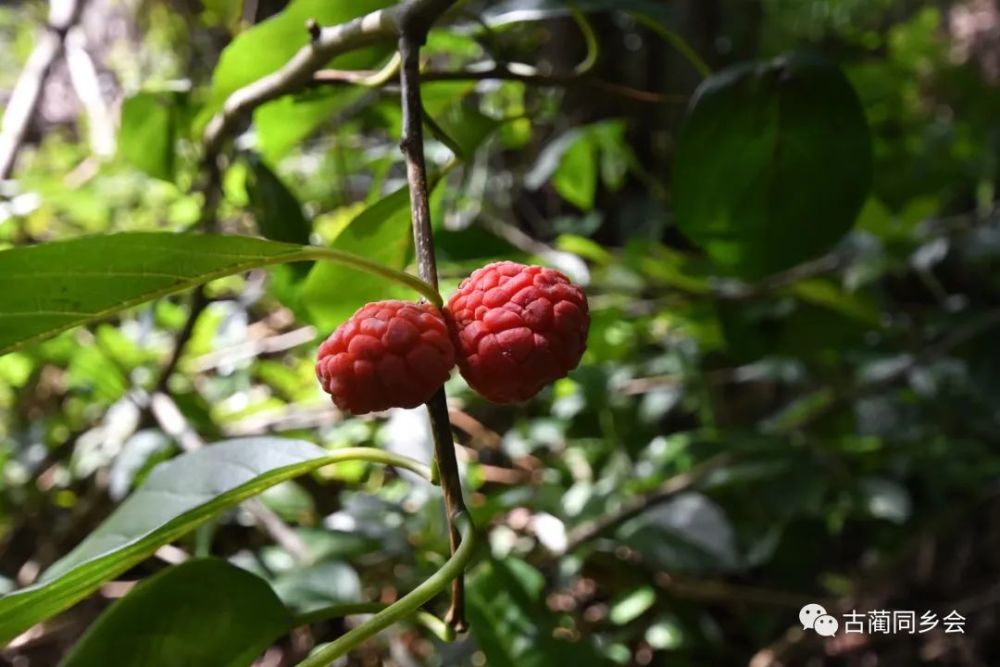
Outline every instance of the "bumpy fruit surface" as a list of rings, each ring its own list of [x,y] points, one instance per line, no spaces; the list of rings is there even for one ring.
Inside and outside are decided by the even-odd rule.
[[[512,262],[497,262],[477,270],[462,282],[458,290],[450,299],[445,313],[455,344],[460,371],[470,385],[489,400],[502,403],[526,400],[552,382],[564,376],[578,364],[585,349],[589,323],[588,304],[583,291],[558,271],[538,266],[528,266]]]
[[[438,310],[430,305],[391,300],[371,303],[361,308],[346,322],[336,329],[320,347],[316,367],[317,376],[322,386],[340,409],[355,415],[396,407],[413,408],[427,401],[447,379],[455,362],[455,352],[444,320]]]

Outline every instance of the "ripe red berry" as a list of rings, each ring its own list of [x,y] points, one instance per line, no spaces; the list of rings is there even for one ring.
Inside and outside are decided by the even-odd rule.
[[[458,290],[450,299],[445,314],[448,319],[457,354],[460,371],[470,385],[488,399],[500,403],[526,400],[577,366],[584,351],[590,321],[586,295],[560,272],[539,266],[530,266],[507,261],[490,264],[477,270],[462,282]]]
[[[320,347],[316,367],[317,376],[322,386],[340,409],[355,415],[396,407],[413,408],[427,401],[447,379],[455,362],[454,349],[444,320],[438,310],[430,305],[391,300],[371,303],[361,308],[346,322],[337,328]]]

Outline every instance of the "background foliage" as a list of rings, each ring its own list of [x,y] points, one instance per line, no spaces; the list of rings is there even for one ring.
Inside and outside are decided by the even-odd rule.
[[[999,385],[1000,10],[990,0],[616,0],[470,2],[433,29],[424,53],[434,224],[444,296],[473,268],[500,258],[551,264],[586,286],[594,318],[581,368],[524,406],[494,406],[476,397],[457,375],[447,385],[470,509],[486,537],[469,576],[469,635],[444,643],[433,618],[416,617],[354,651],[349,664],[442,665],[1000,664]],[[429,462],[430,432],[423,410],[344,419],[322,394],[312,372],[315,349],[328,332],[365,301],[415,292],[317,257],[249,272],[290,248],[244,238],[219,244],[178,238],[41,247],[50,276],[20,255],[0,253],[0,346],[14,350],[0,358],[0,588],[25,591],[0,600],[1,662],[13,666],[113,664],[108,656],[183,655],[194,664],[291,665],[354,623],[355,617],[302,624],[328,604],[392,602],[442,566],[448,546],[438,491],[414,475],[359,461],[329,465],[343,449],[367,444]],[[396,80],[370,80],[392,55],[391,43],[341,55],[331,68],[364,71],[361,82],[325,81],[261,105],[235,142],[219,187],[203,190],[198,162],[201,130],[230,93],[283,65],[307,40],[306,18],[332,25],[389,3],[316,0],[91,0],[77,30],[92,61],[92,80],[55,64],[11,179],[0,184],[0,243],[20,247],[113,232],[177,232],[197,228],[218,191],[218,232],[347,251],[394,269],[413,268]],[[834,610],[957,610],[967,618],[965,634],[815,636],[797,629],[798,608],[815,600]],[[11,91],[46,21],[44,4],[21,0],[0,6],[0,90]],[[38,297],[61,290],[87,317],[40,312]],[[173,520],[186,526],[134,550],[122,541]],[[134,645],[137,619],[163,634],[160,648]],[[191,533],[199,497],[221,512]],[[38,343],[33,333],[69,327],[107,311],[99,320]],[[198,634],[228,618],[244,634]],[[106,553],[65,578],[84,553]],[[81,600],[62,615],[22,632],[69,603]],[[216,275],[203,291],[175,293]]]

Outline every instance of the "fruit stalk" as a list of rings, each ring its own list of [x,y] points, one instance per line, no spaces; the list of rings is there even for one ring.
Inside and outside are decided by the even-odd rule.
[[[426,29],[418,25],[409,26],[404,24],[399,41],[399,50],[402,61],[400,77],[403,122],[401,148],[406,162],[411,204],[411,213],[419,276],[436,289],[438,281],[429,206],[428,183],[423,140],[423,110],[419,85],[419,51],[426,34]],[[454,520],[459,515],[468,516],[464,501],[444,387],[442,386],[427,403],[435,448],[435,458],[440,478],[448,522],[451,554],[455,555],[462,537]],[[464,608],[464,578],[460,573],[452,582],[452,599],[445,620],[457,632],[463,632],[467,627]]]

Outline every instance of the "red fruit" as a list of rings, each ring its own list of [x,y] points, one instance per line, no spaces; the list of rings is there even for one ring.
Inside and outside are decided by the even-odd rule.
[[[454,349],[444,320],[438,310],[430,305],[390,300],[367,304],[333,332],[319,348],[316,371],[319,382],[340,409],[355,415],[396,407],[413,408],[427,401],[447,379],[455,362]]]
[[[458,365],[463,376],[471,386],[488,399],[500,403],[526,400],[577,366],[584,351],[590,321],[586,295],[560,272],[539,266],[528,266],[512,262],[497,262],[474,271],[450,299],[445,312],[458,356]]]

